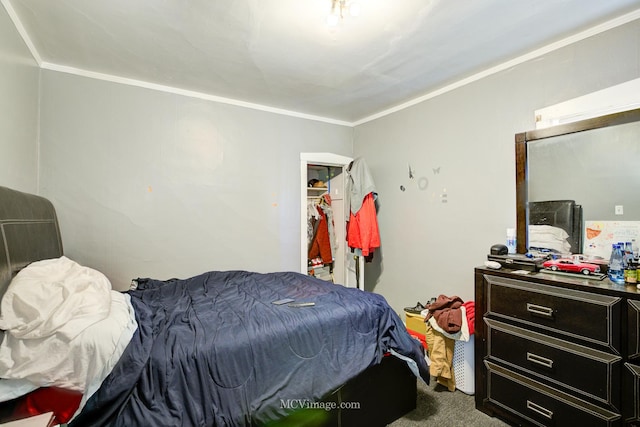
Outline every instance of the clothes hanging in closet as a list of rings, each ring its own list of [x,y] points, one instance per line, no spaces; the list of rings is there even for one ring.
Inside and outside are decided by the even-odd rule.
[[[336,251],[336,242],[333,224],[333,214],[331,206],[331,199],[329,195],[322,195],[319,199],[312,201],[308,204],[308,231],[308,235],[312,237],[309,240],[309,245],[308,258],[312,259],[317,257],[321,258],[324,264],[331,264],[333,261],[333,255]]]

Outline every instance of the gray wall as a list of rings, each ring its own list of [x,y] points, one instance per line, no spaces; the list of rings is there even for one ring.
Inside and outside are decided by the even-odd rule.
[[[38,159],[38,69],[2,8],[0,10],[0,184],[36,193],[40,174],[40,193],[52,199],[59,212],[66,254],[105,272],[119,289],[127,286],[130,279],[139,276],[182,277],[211,269],[296,270],[299,264],[299,152],[327,152],[365,157],[379,189],[379,218],[382,246],[366,269],[366,288],[383,294],[397,311],[441,293],[473,299],[473,267],[482,263],[491,244],[505,241],[505,228],[515,226],[514,133],[533,128],[533,110],[640,77],[640,22],[631,23],[390,115],[353,129],[42,70],[39,169]],[[416,175],[412,181],[408,176],[409,164]]]
[[[37,146],[38,124],[38,87],[39,69],[36,62],[19,35],[4,8],[0,6],[0,185],[27,192],[35,193],[37,189]]]
[[[135,277],[169,278],[191,276],[208,270],[245,269],[258,271],[299,270],[300,261],[300,152],[331,152],[347,156],[352,154],[352,128],[301,119],[50,71],[42,71],[41,105],[41,193],[52,200],[58,211],[66,254],[79,262],[105,272],[116,288],[126,288]]]
[[[391,115],[356,127],[354,138],[354,155],[366,158],[379,190],[379,224],[381,232],[381,253],[365,269],[366,289],[382,293],[396,310],[440,294],[458,295],[465,300],[474,299],[473,268],[483,263],[492,244],[505,242],[506,227],[515,227],[515,180],[514,133],[534,129],[534,110],[640,77],[640,21],[635,21],[480,80]],[[428,181],[427,189],[421,191],[418,187],[421,176]],[[413,168],[416,179],[408,179],[408,163]]]

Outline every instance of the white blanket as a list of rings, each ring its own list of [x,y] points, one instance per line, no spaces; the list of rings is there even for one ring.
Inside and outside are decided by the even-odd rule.
[[[36,262],[31,264],[19,272],[9,285],[0,305],[0,328],[6,331],[15,338],[28,339],[43,338],[57,333],[71,339],[87,327],[109,315],[111,283],[102,273],[79,264],[63,256],[64,257]]]
[[[133,318],[133,311],[127,295],[111,290],[111,285],[107,278],[98,271],[83,267],[65,257],[37,262],[25,268],[14,278],[0,304],[0,329],[6,330],[0,348],[0,371],[2,378],[27,380],[37,386],[55,386],[84,392],[88,384],[104,376],[105,365],[109,365],[125,330],[130,340]]]

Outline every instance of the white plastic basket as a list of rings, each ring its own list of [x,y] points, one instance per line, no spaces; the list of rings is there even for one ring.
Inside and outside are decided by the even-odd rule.
[[[474,352],[474,335],[471,335],[468,342],[457,340],[455,341],[453,359],[452,364],[455,376],[456,388],[461,391],[467,394],[473,395],[475,390]]]

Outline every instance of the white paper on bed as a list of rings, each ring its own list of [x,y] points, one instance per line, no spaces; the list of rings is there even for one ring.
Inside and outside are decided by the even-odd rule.
[[[38,386],[55,386],[73,390],[84,391],[88,383],[101,374],[120,342],[124,331],[135,330],[133,311],[127,295],[111,290],[110,282],[101,273],[81,266],[65,257],[31,264],[20,272],[11,283],[1,303],[0,328],[6,329],[0,348],[0,372],[3,378],[28,380]]]

